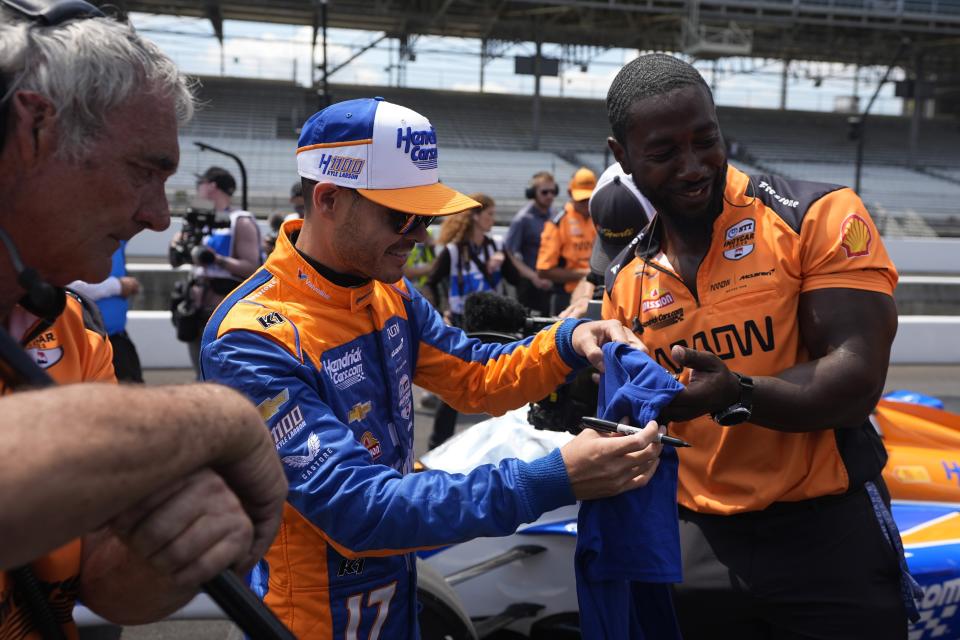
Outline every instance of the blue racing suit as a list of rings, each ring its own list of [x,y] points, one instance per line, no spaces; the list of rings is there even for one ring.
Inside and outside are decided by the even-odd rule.
[[[414,550],[486,536],[505,535],[549,510],[575,501],[559,449],[530,464],[514,459],[458,476],[432,470],[413,474],[413,383],[432,390],[459,411],[499,413],[546,395],[588,362],[574,352],[570,337],[578,321],[566,320],[522,341],[504,345],[482,343],[449,326],[407,280],[389,284],[374,281],[352,288],[339,286],[322,277],[292,245],[303,221],[285,222],[268,263],[225,299],[205,329],[201,354],[202,376],[237,388],[258,405],[283,461],[290,488],[281,528],[272,548],[252,573],[252,586],[299,638],[414,638],[418,636]]]

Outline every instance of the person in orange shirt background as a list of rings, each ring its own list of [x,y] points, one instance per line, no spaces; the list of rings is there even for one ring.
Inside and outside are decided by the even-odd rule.
[[[581,167],[574,174],[569,183],[568,190],[570,197],[563,210],[546,222],[542,232],[536,266],[538,276],[551,281],[562,287],[562,291],[554,290],[551,302],[551,313],[557,313],[569,304],[570,295],[582,278],[591,272],[589,263],[596,232],[589,213],[589,199],[597,183],[596,175],[589,168]]]

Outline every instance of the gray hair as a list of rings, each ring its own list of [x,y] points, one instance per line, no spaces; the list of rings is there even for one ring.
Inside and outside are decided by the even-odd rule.
[[[184,124],[193,116],[194,98],[191,86],[170,58],[151,42],[140,37],[131,25],[108,18],[79,19],[52,27],[33,24],[12,16],[9,12],[0,12],[0,70],[7,83],[7,92],[0,99],[7,102],[19,90],[35,91],[51,101],[56,111],[61,135],[61,145],[57,153],[74,160],[83,159],[90,142],[102,134],[111,111],[136,95],[147,93],[161,99],[172,99],[178,123]]]

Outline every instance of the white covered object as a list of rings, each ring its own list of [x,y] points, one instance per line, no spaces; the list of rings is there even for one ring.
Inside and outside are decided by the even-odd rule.
[[[499,416],[483,421],[458,434],[422,457],[421,462],[430,469],[437,469],[452,473],[466,473],[483,464],[496,464],[507,458],[518,458],[525,461],[531,461],[546,455],[554,449],[563,445],[574,437],[571,433],[537,430],[525,420],[529,408],[523,407]]]

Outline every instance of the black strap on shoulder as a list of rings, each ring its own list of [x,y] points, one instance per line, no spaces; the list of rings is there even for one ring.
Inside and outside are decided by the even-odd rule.
[[[82,317],[85,328],[98,334],[103,338],[107,338],[107,332],[104,319],[97,305],[89,298],[71,289],[65,289],[66,295],[75,299],[81,304],[82,312]]]
[[[490,290],[495,290],[496,288],[486,269],[486,263],[489,259],[487,252],[487,241],[486,237],[483,246],[485,255],[484,256],[485,259],[481,262],[478,255],[473,250],[472,246],[468,243],[466,248],[471,260],[477,268],[486,283],[490,288]]]
[[[52,640],[66,640],[63,632],[32,568],[27,564],[11,570],[16,589],[23,599],[31,620],[42,638]],[[0,327],[0,373],[6,386],[13,388],[29,386],[39,388],[54,385],[53,381],[47,373],[35,364],[21,347],[4,328]]]

